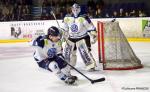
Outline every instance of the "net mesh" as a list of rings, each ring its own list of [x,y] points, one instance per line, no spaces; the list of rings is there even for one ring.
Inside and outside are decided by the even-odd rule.
[[[101,53],[101,57],[103,57],[102,60],[104,68],[104,69],[117,70],[121,70],[134,69],[141,68],[142,66],[141,62],[137,56],[136,56],[127,40],[119,25],[119,22],[103,22],[103,26],[102,30],[98,31],[101,32],[105,32],[100,36],[102,37],[103,34],[103,38],[100,38],[103,40],[103,43],[100,44],[104,46],[99,50],[103,53]],[[102,24],[101,22],[100,24]]]

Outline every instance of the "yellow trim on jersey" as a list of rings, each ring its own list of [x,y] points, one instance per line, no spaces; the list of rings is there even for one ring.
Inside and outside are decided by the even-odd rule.
[[[48,40],[46,39],[44,39],[44,45],[48,45]]]
[[[62,40],[61,40],[57,43],[59,45],[57,46],[62,46]]]

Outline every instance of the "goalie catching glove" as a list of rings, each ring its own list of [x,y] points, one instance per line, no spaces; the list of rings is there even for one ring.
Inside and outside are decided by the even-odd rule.
[[[91,31],[89,32],[88,33],[88,34],[90,37],[91,44],[95,44],[97,40],[97,32],[95,31]]]

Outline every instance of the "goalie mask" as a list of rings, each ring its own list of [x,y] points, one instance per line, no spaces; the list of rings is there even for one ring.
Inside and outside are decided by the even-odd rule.
[[[77,16],[78,18],[79,12],[80,14],[81,9],[79,5],[75,3],[72,7],[72,12],[76,18]]]

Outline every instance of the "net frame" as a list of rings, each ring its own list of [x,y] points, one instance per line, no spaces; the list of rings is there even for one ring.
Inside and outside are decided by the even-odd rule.
[[[133,50],[127,40],[127,39],[121,29],[119,25],[119,22],[115,21],[116,22],[102,22],[98,21],[97,25],[98,29],[98,55],[100,63],[104,64],[103,65],[103,69],[106,70],[129,70],[142,68],[144,66],[141,63],[140,59],[136,56]],[[110,25],[108,29],[107,30],[110,29],[108,30],[113,30],[117,31],[115,35],[115,37],[111,38],[112,39],[108,38],[107,37],[106,32],[106,26],[108,26],[108,24]],[[106,44],[111,43],[113,43],[114,42],[109,42],[111,41],[115,41],[113,45],[117,45],[110,49],[114,49],[113,48],[117,51],[115,52],[106,51],[108,47]],[[123,56],[121,57],[121,55],[125,55],[122,53],[126,53],[121,51],[123,50],[121,50],[123,46],[124,45],[126,45],[126,47],[122,49],[126,49],[131,56],[132,57],[127,56],[129,57]],[[111,60],[109,57],[106,56],[109,56],[109,53],[106,52],[110,52],[110,54],[114,55],[115,57],[116,58]],[[117,34],[117,33],[121,34],[120,36],[118,35]],[[127,58],[124,58],[122,57],[126,57]],[[118,29],[115,28],[117,27]],[[119,54],[118,56],[116,55]],[[109,34],[111,34],[110,32]],[[121,45],[122,43],[123,45]],[[123,42],[120,42],[121,41]],[[117,58],[118,57],[120,58]]]

